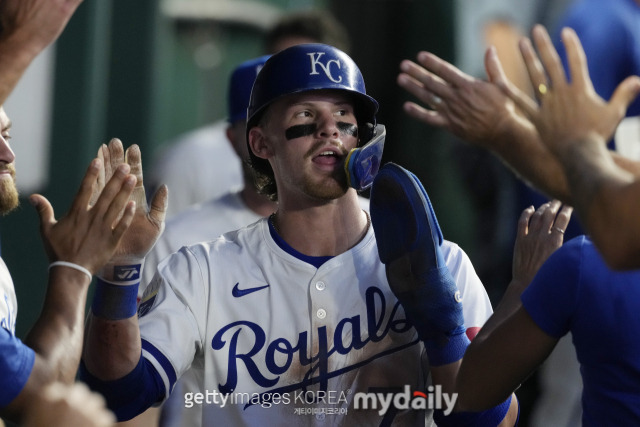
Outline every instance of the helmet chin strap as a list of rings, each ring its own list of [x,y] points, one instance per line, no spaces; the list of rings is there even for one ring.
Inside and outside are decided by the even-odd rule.
[[[380,167],[386,135],[385,125],[379,124],[375,126],[374,136],[371,140],[361,147],[355,148],[350,151],[345,161],[344,167],[346,172],[348,185],[358,191],[362,191],[370,187]]]

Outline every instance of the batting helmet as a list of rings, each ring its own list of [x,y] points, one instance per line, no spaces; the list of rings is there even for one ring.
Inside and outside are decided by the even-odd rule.
[[[345,53],[334,47],[322,44],[301,44],[286,49],[274,55],[267,61],[257,77],[252,90],[247,114],[248,120],[247,126],[248,130],[257,124],[264,111],[269,105],[283,96],[315,90],[341,90],[352,94],[355,101],[355,112],[360,125],[367,123],[376,124],[375,115],[378,109],[378,102],[366,93],[365,83],[361,73],[354,61]]]

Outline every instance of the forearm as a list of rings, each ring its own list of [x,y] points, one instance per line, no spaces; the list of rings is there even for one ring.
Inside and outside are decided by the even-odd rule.
[[[45,47],[30,46],[19,40],[19,35],[0,39],[0,63],[2,63],[0,70],[0,105],[4,104],[7,99],[28,67],[37,55]]]
[[[77,370],[81,354],[84,326],[84,311],[87,293],[90,282],[88,277],[81,272],[66,268],[55,268],[50,270],[49,281],[42,312],[31,331],[25,339],[25,343],[34,350],[42,362],[43,372],[38,372],[36,376],[45,382],[56,380],[69,383],[74,380]]]
[[[565,167],[576,209],[592,238],[607,262],[614,268],[637,268],[640,251],[640,227],[637,227],[637,214],[640,208],[640,183],[628,169],[633,169],[633,163],[614,159],[606,148],[602,139],[596,135],[590,135],[560,154]],[[624,170],[618,166],[623,162],[628,168]]]
[[[137,315],[125,320],[111,320],[95,316],[91,313],[88,318],[85,335],[85,343],[83,351],[83,360],[87,368],[93,375],[102,380],[108,381],[121,378],[132,371],[139,362],[141,353],[141,341],[137,319]]]
[[[517,119],[510,131],[502,135],[488,147],[516,174],[529,185],[544,193],[548,196],[562,201],[570,205],[572,204],[572,198],[568,183],[561,164],[542,142],[535,128],[528,122],[522,119]]]

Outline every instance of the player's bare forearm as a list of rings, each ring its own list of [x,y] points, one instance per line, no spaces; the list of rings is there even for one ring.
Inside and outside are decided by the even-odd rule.
[[[35,57],[27,52],[22,52],[17,49],[0,41],[0,61],[3,65],[0,71],[0,105],[4,104],[7,99],[30,64]]]
[[[42,379],[55,380],[70,383],[74,380],[77,371],[81,353],[84,327],[84,307],[90,282],[88,277],[81,272],[71,269],[56,268],[51,270],[47,292],[44,303],[42,312],[31,331],[25,339],[25,343],[35,351],[45,364],[48,372],[42,373]]]
[[[57,38],[82,0],[7,0],[0,3],[0,61],[3,65],[0,71],[0,106],[4,103],[27,68],[37,55]]]
[[[538,135],[531,123],[525,120],[516,120],[510,131],[489,145],[489,149],[498,157],[521,179],[531,186],[542,192],[551,198],[561,200],[565,203],[572,204],[572,199],[567,180],[562,166],[555,157],[540,140]]]
[[[637,213],[640,208],[640,182],[633,170],[634,162],[623,162],[629,167],[624,170],[619,167],[621,158],[611,156],[598,136],[592,135],[591,138],[585,139],[563,158],[567,169],[567,176],[575,196],[577,210],[592,238],[607,263],[613,268],[624,269],[640,267],[640,229],[637,225]]]
[[[141,353],[141,343],[137,315],[123,320],[110,320],[89,314],[85,332],[85,341],[82,358],[88,371],[100,380],[107,381],[122,378],[133,370],[139,362]]]

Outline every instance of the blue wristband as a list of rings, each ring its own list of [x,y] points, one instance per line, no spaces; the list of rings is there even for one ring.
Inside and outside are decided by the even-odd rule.
[[[119,285],[108,282],[98,277],[96,282],[96,286],[91,309],[94,315],[111,320],[118,320],[127,319],[133,316],[137,313],[137,298],[139,282],[127,285]]]

